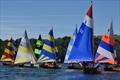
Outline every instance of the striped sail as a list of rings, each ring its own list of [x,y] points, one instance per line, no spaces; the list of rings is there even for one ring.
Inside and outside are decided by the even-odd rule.
[[[51,29],[48,35],[48,40],[47,38],[44,42],[43,48],[40,54],[40,56],[38,60],[38,64],[40,62],[56,62],[55,51],[55,44],[53,32],[53,29]]]
[[[82,23],[80,28],[78,32],[75,40],[74,45],[71,51],[71,53],[68,59],[69,60],[74,60],[78,62],[83,61],[93,61],[94,57],[93,56],[93,20],[92,9],[92,5],[91,5],[85,17],[85,21]]]
[[[25,33],[20,43],[16,57],[15,62],[15,64],[20,64],[29,62],[34,63],[35,63],[35,58],[33,54],[33,50],[27,35],[27,34],[26,30]]]
[[[55,51],[56,61],[58,63],[62,63],[62,56],[59,52],[57,47],[55,47]]]
[[[70,60],[72,59],[68,59],[70,54],[71,54],[72,46],[73,48],[75,40],[77,33],[77,26],[74,32],[72,37],[71,35],[71,40],[70,40],[66,54],[64,63],[75,62],[76,62],[74,59]]]
[[[5,49],[1,58],[1,61],[6,62],[14,62],[13,56],[14,52],[13,49],[14,51],[13,46],[12,39],[11,37],[10,42],[9,40]]]
[[[39,57],[43,46],[43,40],[41,39],[41,35],[39,35],[39,38],[37,40],[34,52],[35,56],[37,59],[37,61]]]
[[[20,40],[15,40],[13,43],[14,55],[13,56],[14,60],[15,60],[18,49],[19,43],[20,45]]]
[[[111,25],[109,29],[108,28],[108,33],[103,35],[102,38],[102,39],[97,50],[95,60],[96,64],[97,62],[102,63],[116,64],[116,61],[114,60],[115,56],[114,51],[115,53],[114,44],[115,46],[115,42],[113,34],[113,28],[112,23],[111,21]]]

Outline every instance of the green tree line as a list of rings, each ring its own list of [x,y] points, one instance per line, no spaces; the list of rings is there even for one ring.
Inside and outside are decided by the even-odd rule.
[[[67,49],[70,39],[70,37],[68,36],[64,36],[66,37],[60,38],[55,39],[55,44],[58,48],[59,51],[62,55],[62,61],[64,61],[65,56]],[[120,35],[116,35],[114,36],[115,38],[115,46],[117,57],[117,58],[120,64]],[[97,49],[101,39],[101,36],[94,36],[94,53],[95,53]],[[4,42],[1,38],[0,41],[0,58],[1,56],[8,41],[9,40],[4,40]],[[34,50],[35,47],[36,41],[38,39],[32,39],[34,38],[30,39],[30,41]],[[19,40],[21,39],[16,39]]]

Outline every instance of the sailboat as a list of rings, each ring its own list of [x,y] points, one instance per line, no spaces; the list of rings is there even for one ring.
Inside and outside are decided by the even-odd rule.
[[[3,65],[13,66],[14,60],[13,56],[14,56],[13,42],[12,37],[8,42],[6,47],[3,53],[0,61],[4,64]]]
[[[42,68],[46,68],[53,69],[59,68],[59,64],[58,66],[56,59],[56,55],[55,42],[53,33],[53,29],[51,29],[48,35],[48,39],[45,40],[44,43],[42,50],[40,54],[40,56],[37,62],[39,63],[43,63],[41,65]]]
[[[94,45],[93,37],[94,39],[93,32],[93,18],[92,7],[92,3],[86,14],[84,22],[82,23],[78,32],[76,36],[76,38],[73,46],[71,52],[71,54],[70,54],[68,59],[74,60],[79,62],[83,62],[81,63],[83,64],[87,63],[87,65],[83,65],[83,72],[86,73],[94,73],[92,74],[96,73],[100,73],[99,72],[97,69],[97,68],[94,67],[94,62],[93,64],[94,60],[94,52],[93,43]]]
[[[39,37],[37,40],[36,45],[34,51],[35,56],[37,60],[36,61],[39,59],[40,55],[43,45],[44,44],[42,39],[40,34]]]
[[[69,57],[71,53],[72,47],[74,46],[75,38],[76,40],[77,30],[77,25],[76,28],[73,34],[73,36],[71,36],[71,40],[70,40],[66,54],[64,63],[69,63],[69,64],[68,68],[71,69],[80,69],[82,65],[78,62],[80,61],[76,61],[75,57],[74,59],[69,58]]]
[[[31,45],[27,35],[27,31],[25,30],[24,36],[22,38],[20,44],[18,48],[18,50],[14,64],[18,65],[20,67],[33,67],[32,64],[36,64],[35,57],[33,53],[33,49]]]
[[[115,47],[115,42],[113,30],[113,25],[111,21],[110,28],[108,30],[107,34],[105,34],[103,35],[100,43],[96,53],[95,62],[97,62],[101,64],[104,64],[105,66],[104,70],[107,71],[113,71],[115,69],[116,71],[117,69],[116,70],[114,64],[115,66],[117,63],[116,59],[115,61],[116,55],[115,50],[116,52]],[[120,67],[118,67],[119,71],[120,69]]]

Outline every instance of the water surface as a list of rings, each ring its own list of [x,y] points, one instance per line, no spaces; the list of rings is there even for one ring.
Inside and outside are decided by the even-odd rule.
[[[73,70],[62,68],[64,69],[44,69],[38,68],[40,69],[36,68],[24,68],[12,67],[8,67],[0,66],[0,80],[120,80],[120,72],[102,72],[102,74],[93,75],[81,73],[83,72],[79,70]]]

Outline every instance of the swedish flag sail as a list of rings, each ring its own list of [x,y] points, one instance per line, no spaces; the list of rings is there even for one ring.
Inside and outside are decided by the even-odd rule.
[[[13,46],[12,37],[8,42],[6,47],[1,58],[1,61],[6,62],[12,62],[13,64],[14,60],[13,57],[14,51]]]
[[[68,58],[70,57],[69,56],[71,53],[72,47],[74,46],[75,38],[76,40],[77,30],[77,26],[74,32],[72,37],[71,35],[71,39],[69,43],[68,48],[66,53],[65,60],[64,62],[67,63],[71,62],[75,62],[73,58],[72,60]]]
[[[41,37],[41,35],[39,35],[39,37],[36,43],[36,44],[34,52],[35,56],[37,59],[37,61],[39,57],[43,46],[43,41]]]
[[[27,35],[27,33],[25,29],[25,33],[20,43],[16,57],[15,62],[15,64],[23,64],[28,62],[35,63],[35,58],[33,54],[33,50]]]
[[[48,35],[48,39],[45,40],[42,51],[41,50],[40,56],[38,60],[38,62],[56,62],[55,51],[55,44],[53,32],[53,29],[51,29]]]
[[[102,38],[101,42],[100,43],[96,53],[95,62],[103,63],[116,64],[115,57],[116,57],[115,54],[116,56],[115,51],[115,47],[114,49],[115,42],[113,34],[113,28],[112,21],[109,30],[108,28],[108,33],[103,35]]]
[[[77,35],[72,49],[71,52],[70,56],[69,56],[68,60],[74,60],[79,62],[80,61],[93,61],[93,20],[92,9],[92,5],[91,5],[85,17],[85,21],[82,23]]]

